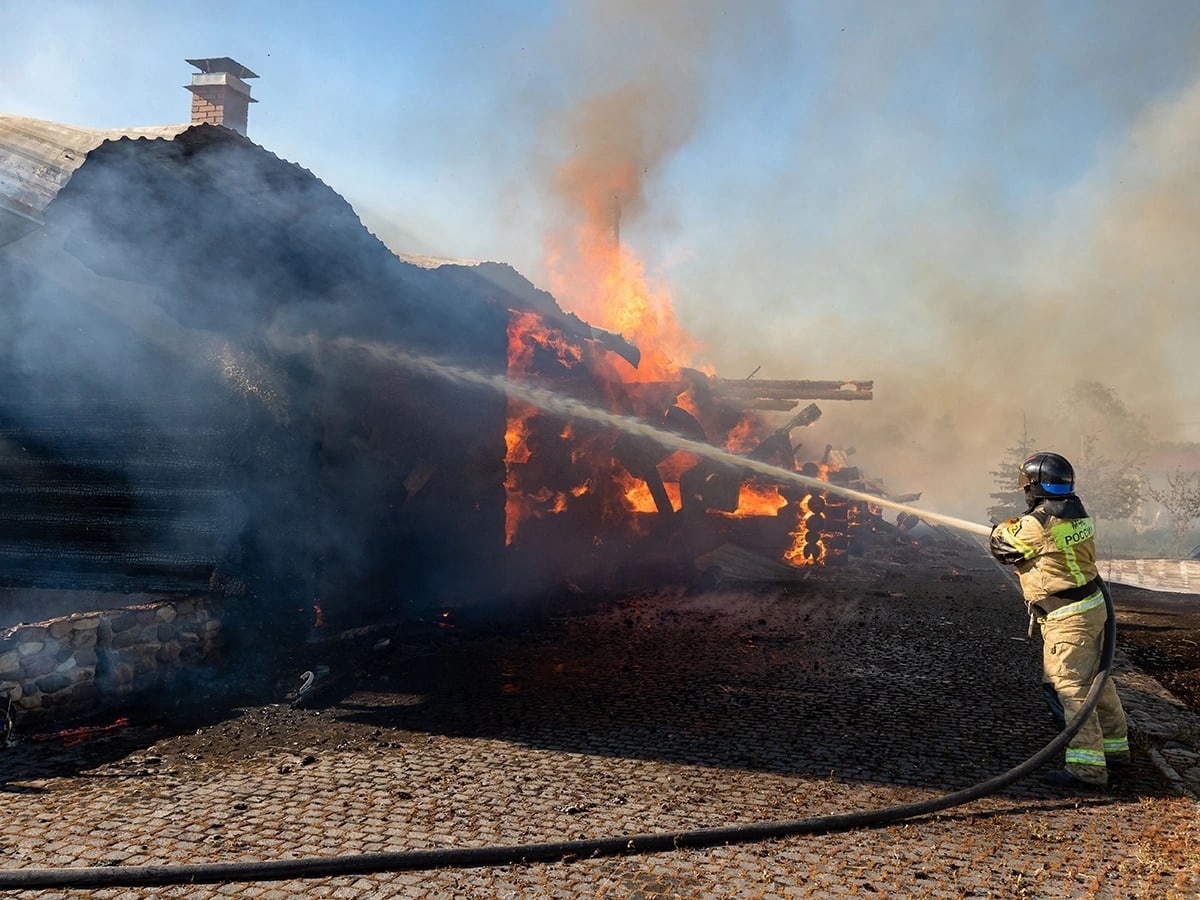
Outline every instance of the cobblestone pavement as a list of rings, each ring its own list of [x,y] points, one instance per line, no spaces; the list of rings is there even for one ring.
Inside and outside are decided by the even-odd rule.
[[[22,741],[0,755],[0,837],[5,869],[230,862],[596,838],[845,813],[931,798],[981,782],[1022,762],[1054,737],[1054,727],[1037,691],[1039,645],[1025,638],[1024,611],[1012,585],[985,554],[950,545],[936,551],[933,568],[872,565],[813,573],[809,580],[783,587],[635,597],[524,629],[448,629],[405,642],[355,691],[325,710],[296,710],[285,704],[233,710],[185,732],[170,733],[164,723],[126,728],[69,748],[53,741]],[[1138,763],[1107,792],[1075,795],[1049,789],[1032,777],[968,805],[885,827],[641,855],[262,882],[19,891],[22,897],[353,898],[384,897],[539,898],[814,897],[837,896],[1103,898],[1200,896],[1196,719],[1149,679],[1123,664],[1118,684],[1133,723]]]

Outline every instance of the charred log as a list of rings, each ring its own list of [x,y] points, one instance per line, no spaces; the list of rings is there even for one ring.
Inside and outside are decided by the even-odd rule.
[[[806,426],[816,421],[821,415],[821,409],[814,403],[806,407],[794,416],[789,421],[766,437],[749,455],[753,459],[769,462],[788,467],[792,467],[796,448],[792,445],[790,434],[794,428]]]
[[[784,380],[729,379],[713,378],[710,382],[714,393],[723,397],[740,400],[747,405],[753,405],[759,408],[776,408],[789,409],[803,400],[871,400],[873,395],[873,381]],[[781,405],[790,401],[790,405]]]
[[[674,405],[667,409],[664,417],[663,426],[666,430],[692,441],[701,442],[707,442],[708,438],[704,428],[695,417],[677,405]]]
[[[779,380],[757,379],[730,379],[715,377],[710,380],[718,393],[756,393],[762,396],[778,396],[801,397],[810,392],[849,391],[873,391],[873,380]]]
[[[782,399],[778,400],[766,399],[753,399],[739,401],[739,406],[745,409],[776,412],[784,412],[792,410],[801,401],[793,399]],[[838,398],[820,398],[823,399],[840,399]]]
[[[682,474],[679,481],[682,507],[686,510],[702,511],[710,509],[733,513],[738,508],[741,484],[745,475],[742,470],[706,460],[702,461]]]
[[[641,351],[620,334],[596,327],[591,325],[591,337],[603,348],[618,355],[635,368],[639,365],[641,357]]]

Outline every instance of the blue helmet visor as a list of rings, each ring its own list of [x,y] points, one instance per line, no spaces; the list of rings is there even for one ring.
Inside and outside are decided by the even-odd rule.
[[[1072,493],[1073,486],[1069,484],[1053,484],[1041,481],[1040,486],[1047,494],[1056,495],[1066,495]]]

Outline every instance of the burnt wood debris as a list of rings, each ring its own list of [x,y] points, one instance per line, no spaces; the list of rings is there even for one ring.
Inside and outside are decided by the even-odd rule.
[[[415,374],[364,348],[382,344],[482,372],[520,378],[684,436],[724,446],[739,423],[754,425],[736,452],[882,492],[882,486],[803,455],[791,436],[822,416],[814,400],[870,400],[873,382],[729,379],[681,368],[675,381],[627,382],[616,367],[637,367],[643,351],[621,336],[585,323],[506,264],[417,265],[401,259],[365,228],[347,202],[310,172],[271,153],[230,128],[207,124],[106,133],[0,115],[0,581],[6,626],[167,597],[220,598],[229,640],[250,632],[287,644],[311,635],[316,606],[326,629],[397,620],[471,602],[515,606],[566,591],[601,593],[656,579],[695,580],[721,571],[716,560],[757,555],[777,574],[795,565],[837,561],[853,550],[853,532],[883,521],[853,512],[851,503],[760,483],[734,466],[684,460],[658,444],[525,410],[501,395]],[[758,488],[778,501],[759,515],[738,509],[747,488]],[[522,371],[512,365],[518,321],[534,322]],[[49,161],[37,173],[21,166],[31,157]],[[763,417],[773,411],[794,411],[782,424]],[[649,497],[644,507],[630,500],[639,484]]]

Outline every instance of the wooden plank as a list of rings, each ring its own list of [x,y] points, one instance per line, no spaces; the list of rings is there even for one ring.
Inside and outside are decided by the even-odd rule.
[[[840,401],[871,400],[874,395],[868,391],[833,391],[827,392],[807,391],[802,396],[782,397],[777,398],[767,397],[757,397],[750,393],[719,394],[722,399],[738,403],[747,408],[753,408],[785,411],[793,409],[802,402],[815,400]]]
[[[781,408],[774,405],[783,402],[797,403],[802,400],[870,400],[873,396],[873,381],[785,381],[742,379],[738,380],[715,378],[710,380],[710,388],[719,396],[754,405],[759,408]]]
[[[783,380],[711,378],[711,384],[716,390],[725,391],[751,392],[766,396],[772,395],[779,396],[796,396],[795,391],[873,390],[873,380]]]

